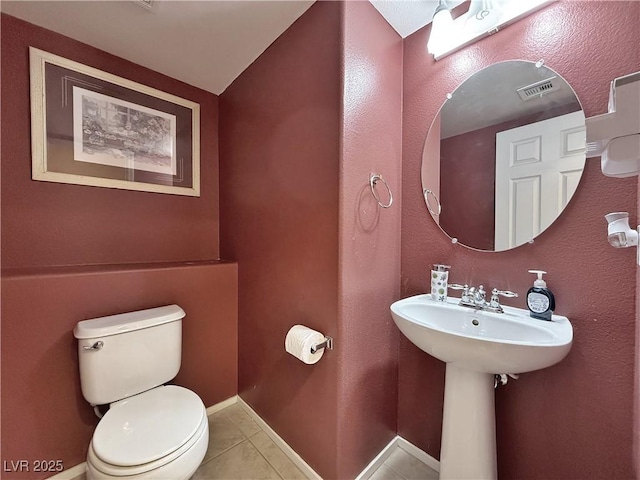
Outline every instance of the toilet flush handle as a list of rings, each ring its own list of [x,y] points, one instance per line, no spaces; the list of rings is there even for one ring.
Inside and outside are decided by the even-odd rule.
[[[102,341],[98,341],[93,344],[94,345],[88,346],[83,346],[83,349],[86,350],[99,350],[103,348],[104,344],[104,342]]]

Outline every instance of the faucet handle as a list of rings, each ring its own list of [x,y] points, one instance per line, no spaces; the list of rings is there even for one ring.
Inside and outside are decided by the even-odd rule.
[[[476,291],[476,297],[478,301],[484,301],[486,297],[486,292],[483,285],[479,285]]]
[[[518,293],[507,290],[503,291],[493,288],[491,297],[490,302],[490,306],[495,307],[499,307],[500,305],[499,300],[499,296],[503,296],[507,298],[511,298],[518,297]]]
[[[502,313],[503,309],[499,301],[499,296],[503,296],[509,298],[518,297],[518,294],[516,292],[508,291],[507,290],[503,291],[493,288],[491,298],[489,304],[489,308],[493,311],[498,313]]]
[[[463,285],[459,284],[450,284],[449,283],[448,288],[454,290],[462,290],[462,296],[463,298],[469,295],[469,286],[466,284]]]
[[[464,285],[458,284],[450,284],[449,283],[448,288],[455,290],[462,290],[461,299],[461,303],[469,302],[470,290],[470,289],[469,285],[465,284]],[[470,288],[473,289],[473,287]]]
[[[519,297],[518,293],[506,290],[504,291],[499,290],[495,288],[493,289],[492,290],[492,298],[494,297],[498,300],[498,296],[503,296],[508,298]]]

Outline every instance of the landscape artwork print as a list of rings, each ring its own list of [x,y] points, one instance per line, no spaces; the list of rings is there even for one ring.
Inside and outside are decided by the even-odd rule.
[[[177,166],[176,151],[176,116],[85,89],[74,85],[73,90],[73,116],[74,160],[78,161],[170,175],[176,175]]]

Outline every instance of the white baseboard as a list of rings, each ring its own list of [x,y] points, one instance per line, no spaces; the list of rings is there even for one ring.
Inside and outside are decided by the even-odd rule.
[[[428,466],[434,470],[438,472],[440,471],[440,462],[425,452],[403,438],[399,436],[397,436],[398,441],[397,445],[405,451],[424,463]]]
[[[66,469],[59,473],[55,475],[47,478],[57,480],[72,480],[86,472],[86,462],[82,463],[68,469]]]
[[[440,468],[439,461],[406,440],[399,436],[395,436],[387,445],[363,470],[356,478],[355,480],[365,480],[375,473],[386,460],[394,451],[396,448],[400,448],[409,454],[413,456],[434,470],[439,472]]]
[[[227,399],[214,405],[207,407],[206,410],[207,416],[215,413],[223,409],[232,405],[236,404],[238,400],[238,396],[234,394],[234,396]]]
[[[363,470],[354,480],[365,480],[369,478],[386,460],[393,452],[397,446],[397,442],[400,437],[396,436],[383,449]]]
[[[383,449],[365,468],[354,480],[366,480],[376,471],[393,452],[396,448],[400,448],[409,454],[413,456],[434,470],[439,472],[440,468],[440,462],[400,436],[395,436]],[[237,402],[265,432],[274,442],[310,480],[322,480],[322,478],[260,417],[242,398],[238,396]]]
[[[242,407],[272,440],[303,473],[309,480],[323,480],[321,476],[316,473],[312,468],[261,418],[257,414],[242,398],[238,396],[237,399],[238,404]]]

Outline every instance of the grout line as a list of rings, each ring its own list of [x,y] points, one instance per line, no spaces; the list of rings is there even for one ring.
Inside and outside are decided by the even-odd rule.
[[[392,469],[391,465],[387,464],[385,460],[382,465],[389,469],[401,479],[404,480],[409,480],[400,473],[393,468]],[[398,448],[400,447],[395,447]]]
[[[220,414],[230,421],[232,425],[240,431],[244,439],[220,452],[216,455],[204,461],[201,465],[208,463],[247,441],[253,446],[281,480],[286,480],[284,476],[251,439],[260,432],[265,433],[274,446],[285,455],[292,464],[307,478],[322,480],[315,472],[292,450],[288,452],[283,449],[282,445],[289,447],[255,412],[240,397],[236,396],[221,403],[226,405],[217,404],[222,408],[217,408],[213,413]],[[392,467],[387,461],[393,453],[399,449],[417,460],[428,468],[437,472],[439,471],[439,462],[435,459],[401,437],[396,436],[357,478],[359,479],[368,478],[373,475],[383,466],[387,468],[401,480],[409,480]],[[236,403],[242,411],[246,413],[252,422],[259,428],[249,436],[233,418],[229,413],[224,411]],[[374,471],[368,470],[378,462],[379,463]],[[304,464],[305,470],[299,466]],[[380,462],[381,458],[385,460]],[[313,476],[309,477],[308,473]]]
[[[401,450],[410,457],[421,463],[431,470],[439,473],[439,461],[429,455],[400,436],[396,436],[383,449],[364,469],[355,479],[360,480],[368,479],[377,472],[382,465],[389,469],[402,480],[408,480],[400,472],[393,468],[388,461],[397,450]]]
[[[223,450],[219,452],[215,455],[207,459],[202,461],[200,465],[201,466],[215,459],[216,459],[229,451],[242,443],[247,440],[249,439],[245,438],[239,442],[234,444]]]
[[[212,412],[220,416],[224,416],[226,418],[241,432],[244,437],[243,440],[201,463],[201,466],[219,457],[225,453],[245,442],[249,442],[272,469],[281,480],[285,480],[281,473],[279,471],[260,450],[255,443],[251,441],[251,438],[261,432],[267,433],[247,414],[248,417],[255,425],[259,429],[250,436],[245,433],[240,426],[226,410],[230,407],[236,404],[237,396],[233,402],[228,403],[221,408],[219,408]],[[246,413],[245,409],[241,409],[242,412]]]
[[[238,422],[235,421],[231,415],[227,414],[227,418],[238,428],[245,437],[247,439],[256,434],[260,432],[255,432],[251,435],[246,434]],[[240,407],[239,407],[241,412],[245,413],[249,419],[259,430],[260,431],[262,431],[262,429],[245,410]]]
[[[423,463],[436,472],[440,472],[440,462],[433,457],[406,440],[402,437],[398,437],[398,447],[417,459]]]
[[[262,457],[267,463],[276,473],[281,480],[285,480],[285,479],[280,472],[269,460],[262,452],[255,443],[251,441],[251,438],[248,438],[248,440],[254,447],[259,453]],[[253,436],[257,435],[257,434],[261,432],[256,432]]]
[[[208,408],[208,417],[209,421],[213,421],[214,415],[218,417],[223,416],[230,421],[232,425],[238,429],[243,436],[244,439],[222,450],[215,455],[201,462],[200,466],[204,465],[226,453],[230,450],[248,439],[247,435],[241,430],[229,415],[223,411],[237,403],[237,396]],[[209,435],[211,435],[211,431],[209,431]],[[226,405],[222,404],[226,403]]]
[[[369,479],[389,457],[393,452],[398,443],[399,437],[397,436],[391,440],[361,472],[357,476],[355,480],[362,480]]]
[[[407,478],[403,476],[403,475],[392,468],[388,464],[384,463],[383,463],[380,468],[384,467],[385,468],[393,475],[394,479],[395,480],[408,480]]]
[[[294,464],[302,473],[306,477],[310,480],[322,480],[322,477],[315,472],[311,466],[307,464],[305,460],[286,443],[240,396],[238,398],[238,403],[253,419],[276,445]]]
[[[247,438],[250,442],[273,469],[282,480],[286,480],[283,473],[281,473],[277,466],[273,464],[254,442],[251,439],[260,433],[264,433],[267,437],[269,441],[271,441],[276,449],[284,454],[287,460],[297,469],[304,474],[286,454],[269,436],[267,432],[256,422],[249,416],[254,424],[255,423],[259,430]]]

